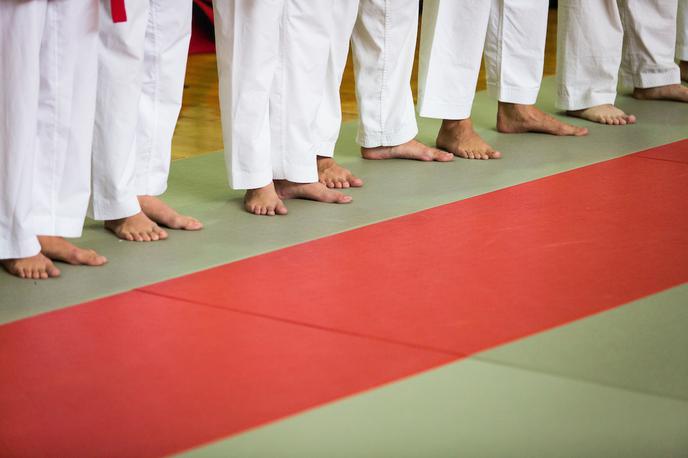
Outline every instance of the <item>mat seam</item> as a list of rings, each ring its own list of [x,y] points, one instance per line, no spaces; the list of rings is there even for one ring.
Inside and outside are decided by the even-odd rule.
[[[671,395],[666,395],[644,390],[631,388],[583,377],[570,376],[554,371],[543,370],[526,366],[493,359],[480,356],[477,354],[467,358],[467,359],[509,368],[523,370],[529,372],[555,377],[561,379],[579,382],[610,388],[616,390],[658,398],[682,402],[688,405],[688,398],[683,398]]]
[[[656,157],[644,156],[640,154],[637,155],[636,158],[642,159],[659,161],[664,162],[676,163],[686,165],[688,165],[688,161],[685,161],[687,162],[671,159],[658,158]]]
[[[362,333],[353,332],[326,326],[322,326],[297,320],[293,320],[277,316],[228,307],[214,305],[195,300],[177,297],[173,296],[145,290],[136,289],[132,291],[153,296],[160,297],[186,303],[231,313],[235,313],[303,327],[354,337],[367,339],[385,343],[392,344],[454,357],[458,359],[465,358],[469,358],[471,354],[416,344]]]

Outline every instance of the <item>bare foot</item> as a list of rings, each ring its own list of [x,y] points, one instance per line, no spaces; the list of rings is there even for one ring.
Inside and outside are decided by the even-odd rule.
[[[436,142],[438,147],[451,153],[456,156],[467,159],[495,159],[501,157],[501,153],[495,150],[478,135],[473,128],[471,118],[460,120],[443,120]]]
[[[167,232],[162,229],[142,212],[140,212],[132,216],[120,219],[105,221],[104,226],[109,230],[115,234],[118,238],[129,241],[144,242],[164,240],[168,237]]]
[[[688,82],[688,61],[680,61],[679,65],[680,67],[681,80]]]
[[[403,144],[395,146],[384,146],[372,148],[361,148],[361,153],[363,158],[372,160],[393,159],[404,159],[424,161],[432,161],[445,162],[453,160],[453,155],[445,151],[435,148],[430,147],[416,140],[412,140]]]
[[[674,84],[672,85],[668,85],[649,88],[635,88],[633,92],[633,97],[642,100],[666,100],[684,102],[688,102],[688,87],[685,87],[680,84]]]
[[[278,195],[281,199],[301,199],[312,200],[320,202],[344,204],[352,202],[353,198],[342,193],[328,188],[323,183],[296,183],[285,180],[275,180],[275,188]]]
[[[624,112],[613,105],[609,104],[604,104],[580,110],[575,110],[567,111],[567,114],[571,116],[577,117],[601,124],[612,125],[622,125],[633,124],[636,122],[636,118],[633,114],[629,115]]]
[[[0,264],[11,274],[24,279],[33,279],[37,280],[60,276],[60,270],[55,267],[51,260],[41,253],[31,257],[12,259],[6,259],[0,260]]]
[[[498,106],[497,125],[497,131],[504,133],[516,133],[535,132],[561,136],[583,136],[588,134],[588,129],[578,127],[562,122],[551,116],[543,112],[533,105],[527,105],[499,102]]]
[[[256,215],[265,215],[269,216],[280,215],[285,215],[289,212],[286,207],[278,195],[274,183],[261,188],[247,190],[244,199],[245,210]]]
[[[65,262],[74,265],[97,266],[101,266],[107,263],[107,259],[93,250],[80,248],[72,244],[62,237],[50,236],[37,236],[41,247],[41,253],[52,260]]]
[[[199,230],[203,228],[203,224],[196,219],[189,216],[181,215],[175,210],[160,199],[153,196],[139,196],[138,199],[143,213],[149,218],[160,225],[173,229],[193,231]]]
[[[353,187],[360,187],[363,185],[363,181],[355,176],[347,169],[337,164],[333,158],[319,156],[317,160],[319,179],[320,182],[329,188],[337,188],[337,189]]]

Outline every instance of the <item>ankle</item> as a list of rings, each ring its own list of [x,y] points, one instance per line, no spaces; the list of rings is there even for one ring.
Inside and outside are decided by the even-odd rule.
[[[442,121],[440,132],[451,132],[468,130],[468,129],[472,130],[472,122],[471,118],[467,118],[463,119],[455,120],[450,120],[446,119]]]
[[[534,105],[530,104],[523,104],[503,102],[498,102],[498,116],[514,117],[523,116],[527,115],[532,114],[537,110]]]

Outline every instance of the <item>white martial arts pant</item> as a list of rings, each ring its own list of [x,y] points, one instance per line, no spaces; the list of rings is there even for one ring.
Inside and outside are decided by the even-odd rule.
[[[688,0],[679,0],[677,28],[677,38],[676,57],[682,61],[688,61]]]
[[[356,92],[360,115],[357,142],[364,147],[392,146],[411,141],[418,133],[412,90],[410,84],[417,35],[419,0],[336,0],[333,11],[335,19],[331,32],[331,44],[324,98],[318,116],[318,129],[322,137],[322,144],[318,150],[318,155],[332,157],[341,125],[341,104],[339,91],[347,59],[350,40],[353,48],[354,67],[356,75]]]
[[[558,20],[557,107],[566,110],[577,110],[605,104],[614,104],[617,92],[617,83],[620,74],[624,86],[644,88],[680,83],[680,71],[674,61],[676,33],[677,0],[562,0],[559,4]]]
[[[90,191],[91,147],[97,65],[98,4],[96,0],[1,0],[0,8],[0,259],[35,256],[40,250],[36,235],[80,237]]]
[[[465,119],[470,117],[482,56],[484,52],[487,73],[488,93],[502,102],[522,104],[535,104],[542,80],[547,26],[548,0],[425,0],[423,10],[419,72],[419,111],[421,116],[442,119]]]
[[[267,185],[274,179],[284,179],[294,182],[305,183],[318,182],[316,158],[319,141],[316,125],[316,119],[323,95],[330,44],[329,32],[332,27],[334,0],[215,0],[214,4],[223,136],[230,183],[234,189],[256,189]]]
[[[127,217],[140,212],[137,195],[160,195],[166,191],[170,164],[172,138],[181,107],[185,74],[191,31],[192,0],[137,0],[127,2],[127,22],[114,24],[110,21],[101,27],[100,36],[99,67],[96,120],[93,150],[93,185],[92,216],[99,220],[111,220]],[[109,0],[101,0],[101,18],[109,17]]]

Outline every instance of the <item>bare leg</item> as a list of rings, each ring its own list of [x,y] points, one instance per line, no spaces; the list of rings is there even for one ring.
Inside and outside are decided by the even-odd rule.
[[[680,68],[681,78],[682,80],[688,82],[688,61],[680,61],[679,66],[680,64]]]
[[[153,196],[139,196],[138,199],[143,213],[154,222],[158,224],[173,229],[186,230],[193,231],[203,229],[203,224],[195,218],[189,216],[181,215],[175,210],[160,199]]]
[[[244,199],[244,205],[247,212],[257,215],[265,215],[269,216],[280,215],[286,215],[288,211],[275,189],[275,185],[271,182],[270,184],[261,188],[247,190]]]
[[[533,105],[527,105],[499,102],[498,106],[497,125],[497,131],[504,133],[518,133],[533,132],[542,133],[560,136],[582,136],[587,135],[588,129],[578,127],[562,122],[551,116],[543,112]]]
[[[72,244],[62,237],[50,236],[37,236],[41,247],[41,253],[51,260],[65,262],[74,265],[97,266],[101,266],[107,263],[107,259],[93,250],[80,248]]]
[[[372,160],[393,159],[403,159],[423,161],[427,162],[432,161],[445,162],[453,160],[453,155],[445,151],[435,148],[430,147],[416,140],[412,140],[403,144],[395,146],[383,146],[371,148],[361,148],[361,153],[363,158]]]
[[[688,87],[683,86],[680,84],[674,84],[672,85],[668,85],[649,88],[635,88],[633,92],[633,97],[642,100],[662,100],[683,102],[688,104]]]
[[[348,196],[340,192],[327,188],[323,183],[296,183],[285,180],[275,180],[275,189],[279,198],[284,200],[289,199],[301,199],[310,200],[327,203],[335,203],[342,204],[349,203],[353,200],[351,196]]]
[[[604,105],[600,105],[580,110],[571,110],[566,113],[571,116],[577,117],[601,124],[612,125],[621,125],[634,124],[636,121],[636,116],[627,114],[613,105],[609,104]]]
[[[471,118],[460,120],[443,120],[436,142],[438,147],[451,153],[456,156],[467,159],[495,159],[501,157],[501,153],[497,151],[489,145],[477,134],[473,128]]]
[[[320,182],[329,188],[337,188],[337,189],[353,187],[360,187],[363,185],[363,181],[355,176],[347,169],[341,166],[332,158],[328,157],[318,156],[317,160],[319,179]]]
[[[38,280],[47,279],[53,277],[58,277],[60,274],[60,270],[56,268],[51,260],[41,253],[37,255],[25,258],[9,259],[0,260],[0,264],[11,274],[24,279],[31,279]]]

